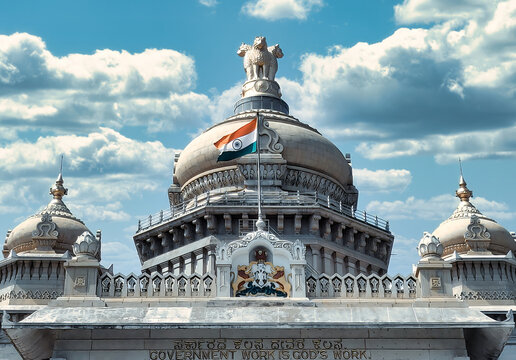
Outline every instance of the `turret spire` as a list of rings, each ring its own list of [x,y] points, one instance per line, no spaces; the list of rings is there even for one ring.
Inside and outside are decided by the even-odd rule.
[[[55,183],[50,189],[50,194],[53,195],[54,199],[58,199],[60,200],[65,195],[67,195],[68,189],[63,186],[64,183],[62,175],[63,159],[63,155],[61,155],[60,170],[60,171],[57,178]]]
[[[469,202],[469,198],[473,197],[473,192],[468,189],[466,181],[464,179],[463,175],[461,159],[459,157],[460,172],[459,187],[460,188],[456,190],[456,196],[460,198],[461,200],[462,201]]]

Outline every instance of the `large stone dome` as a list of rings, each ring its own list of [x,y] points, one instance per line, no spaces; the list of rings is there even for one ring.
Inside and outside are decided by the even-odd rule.
[[[63,180],[60,173],[55,184],[49,191],[54,197],[45,208],[16,226],[13,230],[9,232],[4,245],[3,253],[6,257],[12,249],[17,253],[30,252],[48,252],[63,253],[66,251],[72,251],[72,246],[80,235],[86,231],[91,232],[80,219],[76,218],[62,201],[62,197],[67,194],[67,190],[63,186]]]
[[[480,250],[474,248],[476,243],[482,244],[482,250],[486,250],[494,254],[506,254],[510,251],[516,252],[516,242],[509,232],[495,221],[482,214],[469,200],[472,194],[462,176],[461,177],[457,195],[461,200],[457,208],[449,218],[440,224],[438,228],[434,230],[433,235],[439,239],[444,248],[443,257],[450,256],[455,250],[458,254],[471,252],[473,250]]]
[[[336,146],[311,127],[286,114],[271,110],[266,111],[262,109],[260,113],[264,118],[263,132],[261,132],[262,154],[274,154],[279,159],[283,160],[287,169],[278,174],[278,178],[283,180],[282,189],[299,191],[317,190],[317,183],[322,181],[329,184],[328,194],[351,205],[356,203],[358,193],[353,185],[352,170],[348,161]],[[221,162],[217,162],[219,151],[213,144],[223,136],[233,131],[248,122],[256,116],[256,112],[244,112],[229,118],[205,131],[186,146],[180,155],[175,166],[175,183],[181,187],[184,198],[188,199],[193,195],[198,195],[202,191],[192,191],[192,188],[201,188],[211,190],[219,185],[223,187],[230,184],[240,189],[244,188],[245,173],[238,165],[243,163],[241,159]],[[302,181],[288,180],[293,176],[293,171],[301,172],[310,179]],[[223,180],[224,177],[232,177],[231,181]],[[311,189],[309,182],[314,183]],[[266,157],[263,163],[268,163]],[[321,193],[325,192],[321,186]]]

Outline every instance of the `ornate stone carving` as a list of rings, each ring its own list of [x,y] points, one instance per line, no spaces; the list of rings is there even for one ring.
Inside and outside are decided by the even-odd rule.
[[[260,130],[260,135],[266,135],[267,137],[266,142],[261,141],[260,145],[262,149],[265,149],[271,153],[281,153],[285,147],[280,143],[280,139],[278,133],[274,129],[270,127],[269,121],[264,121]]]
[[[305,260],[306,252],[306,247],[298,238],[294,243],[291,248],[291,254],[293,259],[296,260]]]
[[[0,294],[0,302],[11,299],[35,299],[39,300],[42,299],[47,300],[45,299],[52,300],[64,295],[63,291],[53,290],[38,290],[34,291],[28,290],[27,291],[21,290],[17,291],[11,290],[11,291]]]
[[[100,241],[93,235],[90,232],[86,231],[79,236],[76,241],[73,245],[73,250],[74,254],[78,257],[88,257],[95,258],[99,252],[100,248]]]
[[[215,172],[198,178],[184,186],[182,192],[182,197],[187,200],[191,199],[197,195],[203,194],[209,191],[226,187],[232,187],[243,188],[245,179],[238,169],[231,169],[227,170]]]
[[[480,223],[480,218],[472,214],[470,222],[464,235],[464,239],[472,251],[486,251],[489,245],[491,240],[491,236],[484,225]]]
[[[262,180],[273,180],[282,179],[286,169],[286,165],[282,164],[273,164],[261,163],[261,172]],[[239,164],[238,168],[240,172],[246,180],[257,180],[257,167],[256,163],[247,163],[245,164]]]
[[[503,291],[476,291],[460,292],[459,294],[455,294],[455,297],[461,300],[516,300],[516,294],[511,291],[501,290]]]
[[[342,201],[343,204],[350,206],[356,206],[358,198],[358,191],[353,185],[349,185],[345,188],[344,188],[331,180],[319,174],[309,172],[305,170],[297,168],[287,168],[287,170],[283,184],[283,188],[286,190],[316,191],[322,195],[329,196],[337,201]]]
[[[261,36],[255,38],[253,45],[242,43],[237,52],[239,56],[244,58],[244,67],[248,81],[260,79],[265,79],[274,81],[276,72],[278,67],[277,58],[282,58],[283,54],[281,49],[278,44],[267,48],[266,38]]]
[[[423,238],[420,241],[417,248],[419,254],[422,259],[429,260],[433,259],[437,260],[441,260],[441,256],[443,252],[443,246],[440,242],[438,238],[427,232],[424,232]]]
[[[41,221],[36,225],[36,229],[32,233],[32,237],[34,238],[53,239],[57,239],[58,235],[58,231],[56,229],[56,224],[52,220],[52,216],[48,213],[43,213],[41,216]]]

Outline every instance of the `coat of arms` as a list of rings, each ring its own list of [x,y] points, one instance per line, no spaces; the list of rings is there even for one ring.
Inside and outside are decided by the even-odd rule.
[[[291,287],[285,276],[284,266],[275,266],[270,262],[266,262],[266,250],[256,250],[256,261],[252,261],[247,265],[238,266],[238,273],[236,281],[233,284],[234,293],[236,297],[247,296],[256,296],[261,295],[268,296],[289,297]]]

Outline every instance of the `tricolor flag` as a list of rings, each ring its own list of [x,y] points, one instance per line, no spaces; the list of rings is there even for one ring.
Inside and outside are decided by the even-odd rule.
[[[213,144],[221,151],[217,160],[218,161],[227,161],[255,152],[257,148],[257,117],[250,122],[241,127],[234,132],[224,136]]]

